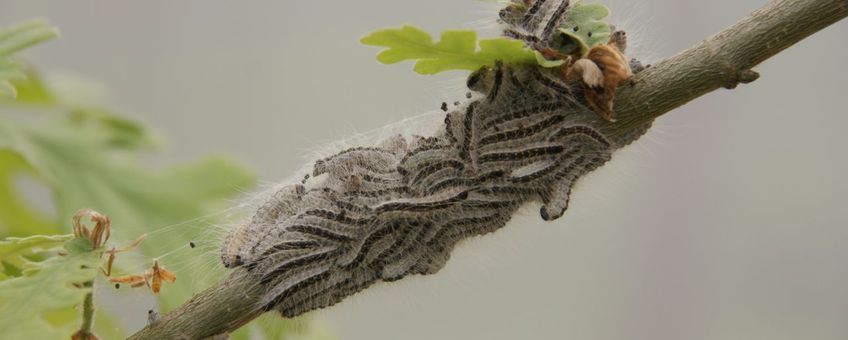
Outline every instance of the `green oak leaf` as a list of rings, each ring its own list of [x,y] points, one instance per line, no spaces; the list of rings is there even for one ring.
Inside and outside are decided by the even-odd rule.
[[[478,40],[476,31],[469,30],[451,30],[443,31],[439,41],[434,43],[431,35],[419,28],[409,25],[405,25],[399,28],[390,28],[378,30],[363,37],[360,41],[365,45],[387,47],[376,56],[378,61],[385,64],[392,64],[408,60],[415,60],[414,71],[420,74],[433,74],[450,70],[464,70],[473,71],[488,65],[494,65],[495,61],[499,60],[505,63],[520,63],[531,64],[538,63],[545,67],[554,67],[562,64],[562,61],[549,61],[536,56],[539,53],[525,47],[523,42],[505,37]]]
[[[11,237],[0,240],[0,260],[4,265],[4,270],[0,273],[4,273],[6,277],[19,276],[19,273],[30,260],[28,259],[41,254],[62,249],[63,245],[68,241],[72,239],[73,235],[35,235],[27,237]],[[16,273],[10,272],[14,268]]]
[[[79,252],[61,256],[52,256],[41,262],[27,261],[23,266],[23,275],[0,281],[0,326],[4,338],[13,339],[68,339],[78,325],[76,317],[70,318],[65,316],[75,314],[74,308],[81,304],[85,295],[91,291],[90,287],[84,287],[83,283],[92,281],[97,273],[96,269],[100,256],[95,252]],[[0,242],[0,250],[15,248],[15,252],[20,256],[36,252],[42,247],[55,247],[59,239],[67,239],[69,235],[53,236],[39,236],[25,238],[7,239]]]
[[[570,37],[572,41],[578,45],[582,54],[587,53],[589,49],[597,45],[605,43],[608,41],[612,31],[609,25],[602,20],[610,15],[610,11],[606,6],[599,4],[585,4],[581,1],[577,1],[572,3],[565,19],[560,25],[558,31]]]

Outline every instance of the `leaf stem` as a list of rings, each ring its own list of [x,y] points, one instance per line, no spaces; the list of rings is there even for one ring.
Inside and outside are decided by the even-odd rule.
[[[86,294],[84,300],[83,304],[82,323],[80,331],[90,334],[93,322],[94,313],[93,298],[93,290]],[[92,282],[90,281],[85,284],[86,287],[92,287]]]
[[[98,339],[91,331],[93,323],[94,314],[93,297],[93,281],[88,281],[83,283],[83,287],[91,289],[85,296],[83,302],[82,319],[82,323],[79,330],[71,336],[71,340],[96,340]]]

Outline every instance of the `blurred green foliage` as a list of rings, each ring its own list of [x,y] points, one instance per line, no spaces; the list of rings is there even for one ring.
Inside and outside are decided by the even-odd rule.
[[[25,75],[23,70],[24,65],[9,57],[19,51],[28,47],[57,36],[57,30],[40,20],[32,20],[0,31],[0,98],[14,98],[16,95],[16,89],[9,81],[24,79]]]
[[[56,334],[70,335],[68,321],[78,319],[78,312],[85,290],[59,289],[79,280],[83,274],[92,276],[99,258],[75,252],[68,256],[56,256],[55,246],[67,240],[67,236],[32,236],[70,233],[71,216],[80,208],[90,208],[109,216],[113,224],[113,243],[120,246],[142,234],[153,234],[138,248],[143,257],[119,256],[116,263],[118,275],[150,266],[152,259],[182,248],[159,262],[166,266],[170,263],[184,263],[175,270],[179,280],[174,284],[165,286],[157,298],[161,313],[171,310],[217,279],[223,271],[214,272],[209,265],[220,266],[215,252],[191,251],[186,246],[190,241],[208,237],[210,225],[221,222],[211,216],[227,207],[228,201],[253,187],[256,181],[253,173],[228,157],[213,156],[160,169],[153,169],[143,164],[143,157],[158,150],[157,139],[140,123],[95,104],[86,103],[74,95],[74,90],[59,90],[43,79],[31,66],[11,58],[12,53],[56,35],[56,30],[41,21],[32,21],[0,32],[0,111],[24,112],[27,119],[17,119],[11,114],[0,114],[0,238],[14,236],[27,238],[9,238],[0,244],[1,278],[8,278],[0,283],[0,326],[5,332],[14,327],[26,326],[28,333],[15,333],[14,339],[56,338]],[[280,339],[292,333],[293,323],[279,318],[273,322],[252,323],[232,336],[236,339],[246,339],[256,332]],[[27,199],[20,185],[25,180],[48,188],[55,212]],[[98,308],[94,334],[127,335],[128,331],[117,328],[114,315],[106,315]],[[309,331],[310,327],[300,320],[296,328]],[[57,294],[35,294],[55,288]],[[25,303],[29,308],[21,309],[16,306]],[[95,304],[102,303],[95,293]]]

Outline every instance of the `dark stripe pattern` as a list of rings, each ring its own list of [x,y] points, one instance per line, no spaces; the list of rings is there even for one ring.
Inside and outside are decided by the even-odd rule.
[[[475,73],[475,87],[483,95],[448,112],[443,131],[432,137],[394,138],[377,146],[349,149],[316,162],[312,178],[303,183],[282,188],[260,207],[250,222],[234,231],[223,246],[222,257],[228,267],[245,266],[267,290],[259,308],[278,311],[286,317],[293,317],[312,310],[332,305],[378,281],[394,281],[413,274],[433,274],[444,266],[457,242],[469,237],[492,232],[504,226],[518,208],[529,201],[542,202],[540,216],[548,221],[560,217],[567,207],[572,186],[581,176],[606,162],[614,150],[637,139],[646,127],[641,127],[625,139],[611,139],[602,133],[605,122],[591,112],[551,91],[537,91],[551,86],[539,83],[539,70],[531,67],[500,64],[483,74]]]

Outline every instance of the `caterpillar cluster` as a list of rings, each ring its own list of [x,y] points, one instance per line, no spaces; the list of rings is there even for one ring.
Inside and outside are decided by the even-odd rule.
[[[503,227],[518,208],[530,201],[541,202],[540,216],[547,221],[561,217],[568,205],[572,186],[579,177],[609,161],[613,151],[634,141],[648,129],[649,123],[624,134],[605,134],[603,126],[611,124],[586,107],[583,83],[567,82],[559,72],[534,65],[496,64],[471,73],[466,86],[476,94],[469,101],[447,111],[443,126],[432,137],[392,137],[374,146],[352,148],[315,162],[310,181],[285,187],[270,197],[247,223],[231,231],[223,245],[221,257],[226,268],[245,267],[257,284],[266,287],[258,308],[278,311],[287,318],[337,303],[379,281],[394,281],[412,274],[435,274],[445,265],[456,243],[466,238],[491,232]],[[521,20],[505,22],[508,31],[519,32],[533,41],[548,41],[554,27],[567,15],[568,1],[537,0],[519,13]]]

